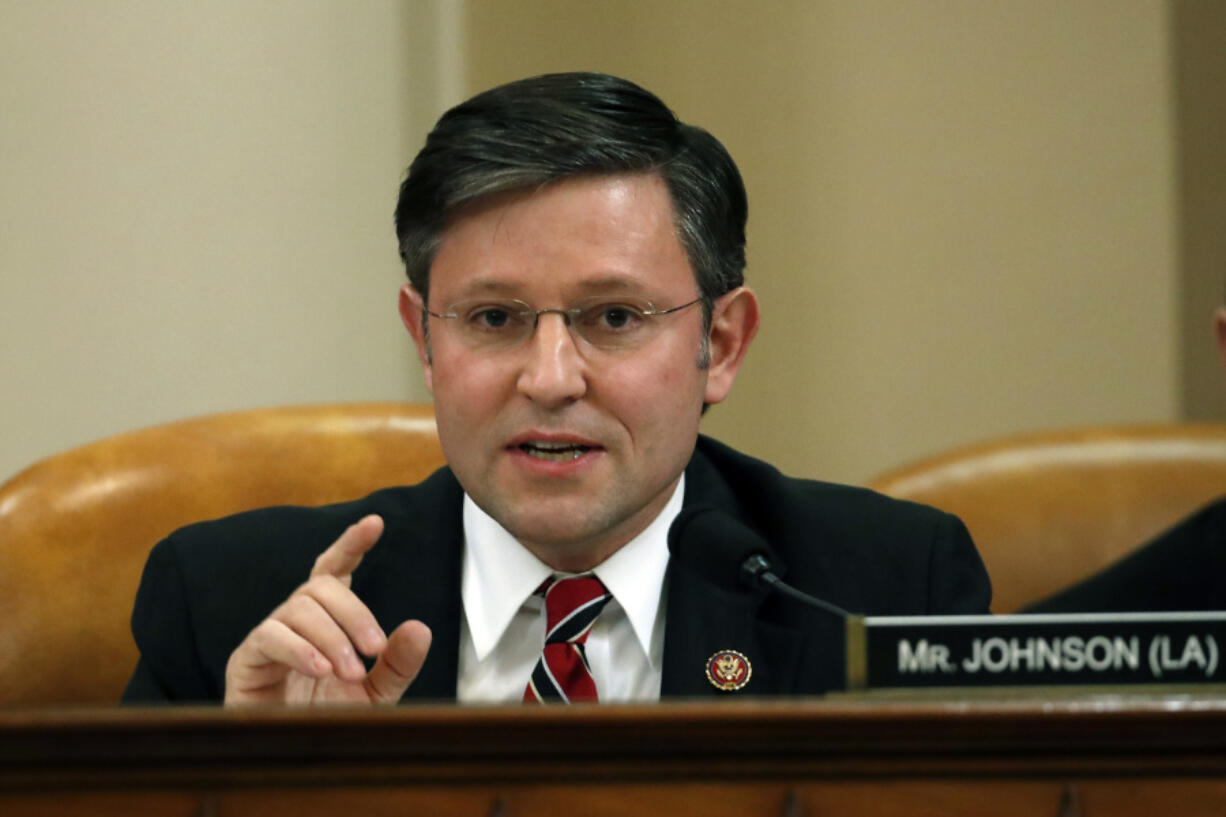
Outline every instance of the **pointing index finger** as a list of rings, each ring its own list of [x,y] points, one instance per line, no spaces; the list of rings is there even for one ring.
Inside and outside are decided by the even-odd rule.
[[[311,577],[322,575],[330,575],[347,582],[350,576],[360,563],[364,556],[382,535],[384,524],[382,518],[377,515],[368,515],[347,528],[334,543],[318,556],[311,572]]]

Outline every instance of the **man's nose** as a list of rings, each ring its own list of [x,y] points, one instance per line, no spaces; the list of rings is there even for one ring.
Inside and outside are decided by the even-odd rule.
[[[565,313],[549,311],[538,315],[534,334],[527,340],[526,359],[517,384],[520,392],[534,401],[545,406],[556,406],[581,398],[586,391],[585,362],[568,327],[568,317]]]

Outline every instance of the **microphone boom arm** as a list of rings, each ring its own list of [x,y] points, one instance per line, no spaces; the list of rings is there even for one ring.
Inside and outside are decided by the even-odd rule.
[[[849,618],[852,614],[840,607],[794,588],[769,570],[769,562],[760,554],[754,554],[744,561],[741,568],[744,579],[752,586],[763,583],[797,601],[843,618]]]

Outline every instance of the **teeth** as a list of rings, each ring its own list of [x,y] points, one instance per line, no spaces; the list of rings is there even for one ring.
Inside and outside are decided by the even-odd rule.
[[[577,459],[589,450],[589,447],[571,443],[535,441],[530,443],[525,443],[519,446],[524,452],[536,458],[552,461],[567,461]]]

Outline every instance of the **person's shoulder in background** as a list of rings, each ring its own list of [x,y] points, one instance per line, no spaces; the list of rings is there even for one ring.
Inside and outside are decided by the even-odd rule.
[[[1025,613],[1127,612],[1218,610],[1226,609],[1226,497],[1207,506],[1098,573],[1024,609]]]

